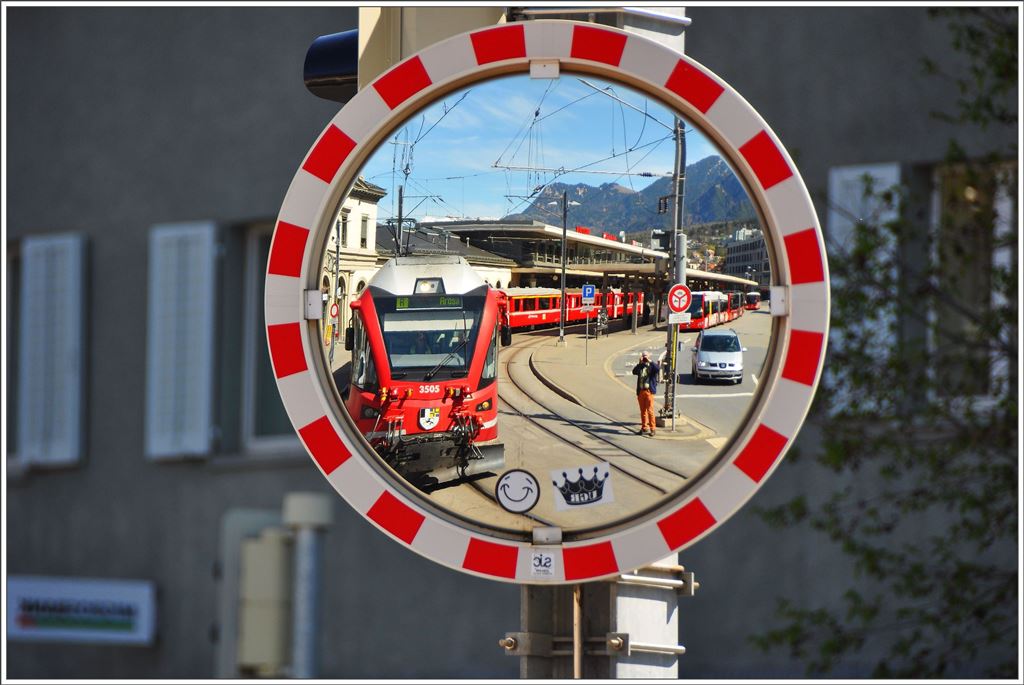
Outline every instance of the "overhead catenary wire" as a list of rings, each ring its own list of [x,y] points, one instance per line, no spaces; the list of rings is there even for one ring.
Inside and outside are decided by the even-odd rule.
[[[500,161],[509,148],[519,137],[527,126],[532,127],[538,120],[543,103],[551,89],[554,82],[550,81],[534,109],[534,113],[531,119],[525,120],[495,161]],[[523,140],[517,147],[515,152],[513,152],[513,158],[517,154],[522,145]]]
[[[472,173],[437,176],[419,180],[431,183],[438,181],[462,181],[458,190],[463,199],[461,211],[439,196],[430,199],[438,208],[448,213],[465,216],[465,181],[497,173],[504,174],[507,203],[505,213],[515,212],[525,204],[512,201],[517,176],[525,181],[524,195],[534,197],[552,183],[573,173],[595,174],[613,176],[616,182],[624,178],[632,191],[637,192],[632,176],[651,178],[672,175],[668,173],[636,170],[668,137],[643,142],[648,119],[664,127],[670,128],[648,111],[648,101],[644,98],[642,106],[632,105],[609,86],[603,88],[579,77],[578,82],[592,90],[548,112],[543,111],[544,105],[561,81],[551,80],[537,99],[533,110],[519,126],[516,134],[509,139],[490,170]],[[549,138],[540,123],[601,92],[615,103],[611,113],[611,154],[570,167],[546,164],[547,150],[546,142]],[[434,122],[422,117],[414,138],[408,126],[395,136],[392,170],[392,187],[400,169],[407,184],[415,177],[415,146],[430,134],[442,120],[468,98],[470,91],[465,91],[451,106],[443,102],[444,110]],[[641,115],[640,132],[634,137],[629,134],[629,119],[624,112],[627,107]],[[593,167],[622,157],[625,169],[598,169]],[[526,164],[514,162],[525,150],[527,157]],[[624,145],[620,150],[616,141],[620,134]],[[646,149],[637,159],[632,153]],[[399,156],[397,148],[400,144],[404,149]],[[620,124],[622,128],[621,135],[616,129]]]

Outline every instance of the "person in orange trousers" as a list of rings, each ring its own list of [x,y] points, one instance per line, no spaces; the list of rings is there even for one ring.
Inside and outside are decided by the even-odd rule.
[[[641,427],[638,434],[643,435],[645,430],[649,430],[650,437],[654,437],[656,433],[656,427],[654,409],[654,396],[657,391],[658,373],[660,369],[659,365],[650,359],[648,351],[642,351],[639,363],[633,369],[632,373],[637,376],[637,383],[636,388],[641,417]]]

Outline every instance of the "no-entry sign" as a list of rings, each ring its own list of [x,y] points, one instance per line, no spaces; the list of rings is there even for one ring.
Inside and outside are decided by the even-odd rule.
[[[811,199],[791,157],[760,115],[723,80],[692,59],[644,37],[611,28],[576,22],[537,20],[485,28],[446,39],[402,61],[361,90],[324,128],[296,173],[281,208],[271,246],[265,285],[267,339],[276,382],[287,413],[317,469],[358,513],[391,538],[437,563],[480,577],[516,583],[567,584],[609,578],[663,558],[706,537],[744,505],[775,470],[803,424],[822,372],[829,321],[828,271],[822,232]],[[318,336],[319,321],[305,313],[306,293],[320,291],[321,260],[339,201],[349,193],[367,160],[393,133],[427,107],[461,88],[512,75],[550,77],[596,76],[640,91],[683,118],[718,147],[749,194],[760,221],[771,262],[773,335],[759,385],[742,422],[712,461],[682,487],[667,492],[627,517],[568,529],[517,518],[517,527],[497,528],[472,515],[454,515],[434,500],[413,489],[384,464],[339,400]],[[532,476],[535,484],[554,497],[584,488],[593,495],[606,480],[605,471],[582,469]],[[502,515],[526,518],[536,512],[517,513],[507,506]],[[678,297],[673,307],[683,310],[690,297]],[[519,502],[520,490],[508,494]],[[621,490],[616,502],[627,501]],[[535,572],[539,560],[545,573]]]
[[[668,295],[668,305],[671,311],[677,313],[685,312],[690,306],[692,297],[690,289],[684,284],[675,284],[670,289]]]

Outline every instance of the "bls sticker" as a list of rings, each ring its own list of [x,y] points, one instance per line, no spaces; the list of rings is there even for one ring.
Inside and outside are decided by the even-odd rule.
[[[530,572],[533,577],[554,577],[555,556],[552,553],[544,551],[534,551],[531,555],[531,567]]]
[[[418,420],[420,427],[424,430],[431,430],[438,425],[440,418],[440,408],[434,407],[436,408],[425,408],[420,410]]]

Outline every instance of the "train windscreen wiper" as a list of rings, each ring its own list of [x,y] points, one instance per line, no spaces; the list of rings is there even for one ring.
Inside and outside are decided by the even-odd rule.
[[[426,381],[431,379],[447,362],[450,359],[465,347],[469,341],[467,336],[460,344],[449,352],[435,367],[425,374],[424,379]]]

